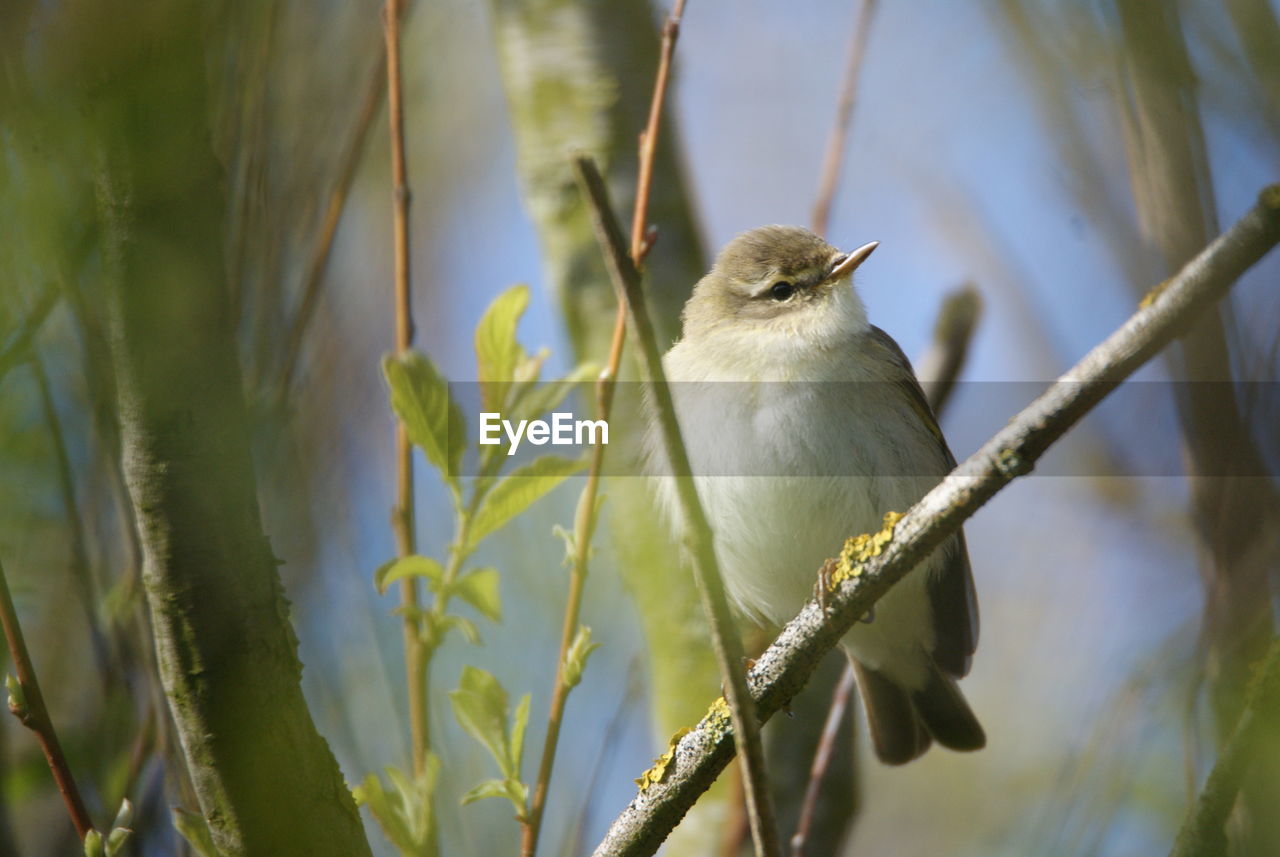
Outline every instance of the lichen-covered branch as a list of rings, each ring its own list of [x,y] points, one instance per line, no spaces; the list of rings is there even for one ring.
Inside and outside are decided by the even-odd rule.
[[[1280,185],[1264,189],[1256,205],[1245,216],[1155,291],[1138,311],[890,527],[878,553],[853,567],[849,578],[828,595],[825,609],[810,601],[750,670],[749,682],[760,718],[770,717],[801,689],[820,659],[877,600],[995,494],[1016,477],[1030,472],[1039,456],[1122,381],[1172,341],[1228,290],[1238,277],[1280,241]],[[639,793],[616,819],[594,857],[637,857],[652,854],[731,758],[733,737],[714,711],[678,742],[663,776]]]

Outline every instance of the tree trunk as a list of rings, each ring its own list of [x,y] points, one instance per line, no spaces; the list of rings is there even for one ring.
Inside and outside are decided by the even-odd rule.
[[[102,253],[126,478],[143,545],[145,581],[161,675],[203,813],[218,848],[228,857],[247,855],[370,855],[354,802],[326,742],[316,731],[301,692],[297,647],[274,557],[262,529],[223,261],[225,203],[222,171],[209,146],[202,4],[177,0],[127,8],[94,3],[76,23],[89,46],[93,26],[108,26],[122,37],[107,56],[99,53],[80,68],[94,86],[86,103],[98,132],[97,189],[101,213]]]

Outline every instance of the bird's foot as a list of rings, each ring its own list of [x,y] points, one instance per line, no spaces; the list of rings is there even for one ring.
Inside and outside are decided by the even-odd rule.
[[[828,609],[828,597],[832,588],[834,575],[838,566],[837,562],[833,558],[828,558],[824,562],[818,573],[814,589],[815,600],[824,612]]]

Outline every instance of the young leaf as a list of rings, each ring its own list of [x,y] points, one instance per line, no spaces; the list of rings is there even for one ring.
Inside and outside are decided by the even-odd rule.
[[[484,498],[471,523],[468,550],[472,549],[485,537],[500,528],[561,482],[567,476],[583,468],[585,464],[584,460],[566,458],[558,456],[545,456],[513,471],[499,482]]]
[[[124,848],[131,836],[133,831],[126,827],[114,827],[108,835],[105,845],[105,857],[116,857],[123,853]]]
[[[429,462],[437,468],[446,482],[456,495],[462,455],[466,446],[465,426],[460,408],[450,396],[447,383],[427,358],[416,352],[409,352],[398,357],[388,356],[383,359],[383,370],[389,385],[392,408],[405,427],[412,442],[422,448]]]
[[[499,573],[495,568],[487,567],[465,573],[454,582],[451,592],[475,608],[486,617],[495,622],[501,621],[501,606],[499,594]]]
[[[174,807],[172,811],[172,820],[175,828],[197,854],[201,857],[222,857],[214,843],[205,818],[199,813],[186,810],[180,807]]]
[[[463,669],[459,688],[450,692],[450,699],[456,718],[465,731],[487,748],[501,769],[506,778],[517,779],[519,772],[510,765],[511,754],[507,725],[508,696],[497,679],[486,671],[466,665]]]
[[[388,839],[406,857],[426,854],[434,836],[435,821],[433,798],[439,771],[439,760],[434,754],[428,753],[423,774],[413,780],[394,767],[387,767],[385,771],[393,789],[389,792],[375,774],[369,774],[352,792],[357,804],[367,806]]]
[[[509,738],[510,766],[515,773],[514,777],[519,778],[522,768],[522,761],[523,745],[529,714],[531,695],[526,693],[521,699],[517,706],[514,714]]]
[[[408,577],[422,577],[428,580],[432,590],[437,588],[444,576],[444,569],[437,560],[419,555],[411,555],[394,559],[380,566],[375,572],[374,580],[378,593],[383,595],[391,584]]]
[[[591,629],[586,626],[580,626],[565,658],[563,676],[564,681],[567,687],[572,688],[579,684],[588,659],[591,653],[602,644],[591,642]]]
[[[504,798],[510,801],[516,809],[516,819],[523,822],[527,813],[527,806],[528,788],[524,783],[509,778],[484,781],[464,794],[460,801],[463,806],[485,798]]]
[[[103,838],[97,830],[91,829],[85,835],[82,844],[85,857],[105,857],[105,850]]]
[[[517,364],[525,357],[516,339],[516,327],[529,302],[529,288],[520,283],[499,295],[486,310],[475,331],[475,346],[482,401],[485,411],[501,412],[505,409],[506,399],[512,385]]]
[[[448,614],[434,619],[436,630],[441,639],[449,630],[458,629],[471,645],[479,645],[482,640],[474,624],[469,619],[456,615]]]
[[[599,365],[587,363],[579,365],[562,379],[548,382],[528,390],[515,404],[513,419],[536,419],[558,407],[575,386],[593,380],[599,373]]]

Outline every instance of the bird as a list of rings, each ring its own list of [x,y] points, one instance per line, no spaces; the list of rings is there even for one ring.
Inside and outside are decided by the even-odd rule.
[[[954,467],[955,461],[905,353],[887,333],[870,323],[852,275],[879,245],[873,241],[846,254],[803,227],[770,225],[741,233],[722,249],[709,272],[696,284],[684,308],[681,337],[662,358],[698,494],[710,526],[727,593],[742,612],[758,621],[782,624],[796,615],[813,592],[818,571],[850,535],[878,530],[886,511],[904,512]],[[921,756],[934,742],[958,752],[983,748],[986,734],[956,682],[968,673],[978,641],[979,621],[976,592],[962,530],[898,582],[840,641],[855,672],[874,751],[884,764],[900,765]],[[680,527],[678,504],[655,424],[646,434],[647,464],[656,477],[657,500],[671,526]]]

